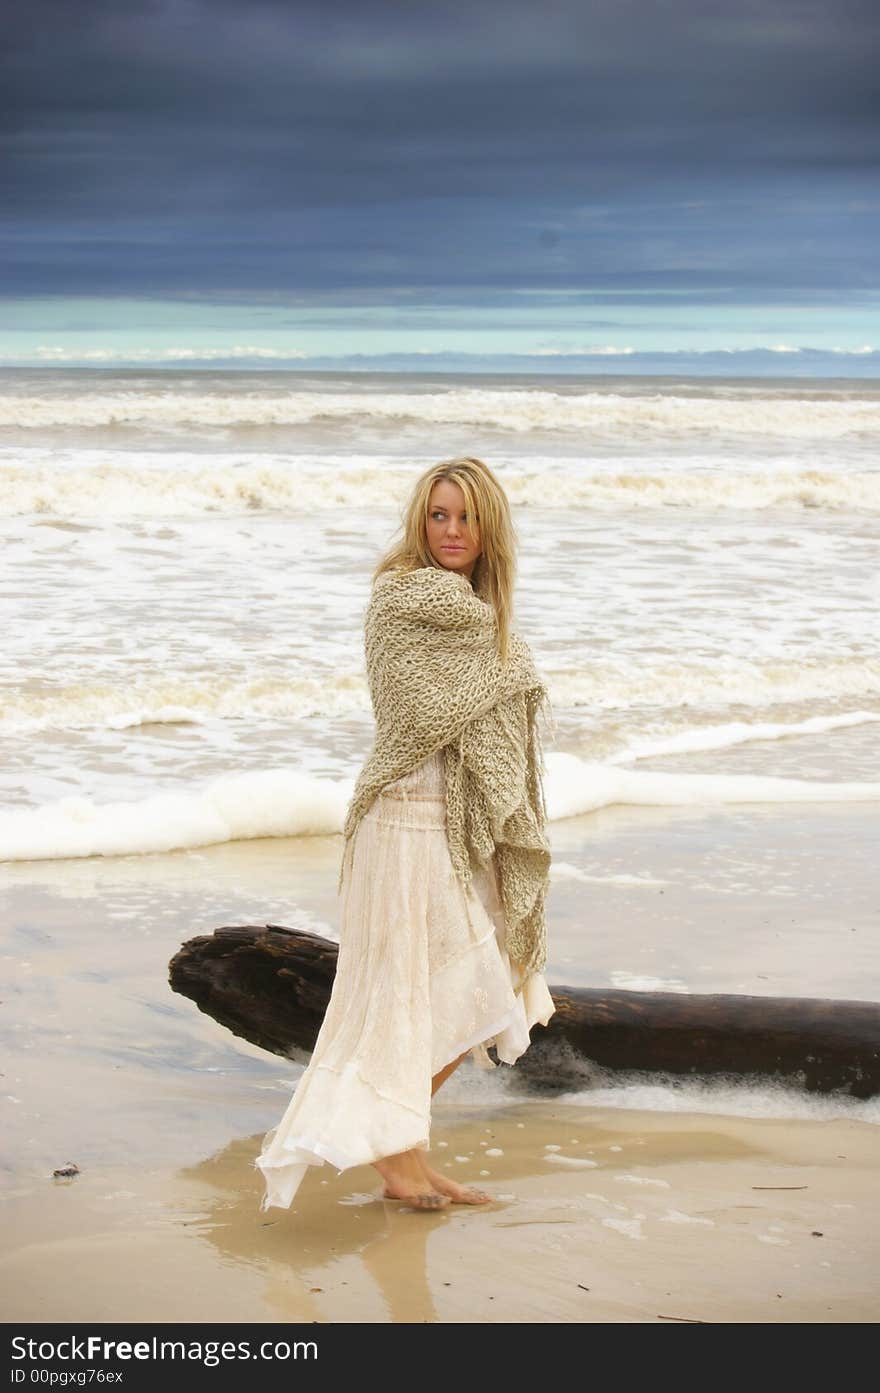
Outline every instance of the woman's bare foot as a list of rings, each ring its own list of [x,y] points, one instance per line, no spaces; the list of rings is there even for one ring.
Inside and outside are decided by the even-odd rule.
[[[413,1208],[421,1210],[439,1210],[449,1206],[451,1202],[450,1198],[433,1190],[403,1195],[390,1194],[387,1189],[383,1191],[383,1198],[397,1200]]]
[[[424,1153],[417,1150],[415,1154],[426,1180],[435,1191],[447,1196],[454,1203],[461,1203],[475,1205],[484,1204],[492,1201],[493,1196],[483,1190],[469,1186],[463,1186],[449,1178],[441,1175],[429,1167]]]
[[[404,1202],[416,1209],[435,1210],[447,1207],[451,1202],[451,1198],[428,1181],[414,1151],[409,1151],[373,1163],[385,1182],[382,1197]]]

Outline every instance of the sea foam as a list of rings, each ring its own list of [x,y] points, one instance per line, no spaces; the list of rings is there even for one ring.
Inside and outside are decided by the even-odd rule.
[[[373,503],[379,489],[391,508],[403,502],[421,469],[382,457],[319,462],[284,455],[198,458],[187,452],[167,457],[142,451],[61,451],[10,449],[0,450],[0,517],[38,515],[65,519],[168,518],[292,513],[306,509],[333,510]],[[654,457],[608,468],[591,460],[556,462],[543,469],[532,461],[503,468],[493,459],[512,506],[551,509],[585,508],[605,513],[627,510],[761,511],[774,508],[845,510],[874,513],[880,511],[880,472],[851,464],[838,468],[805,464],[786,467],[769,461],[747,469],[720,459],[689,468],[681,461]]]
[[[34,808],[6,808],[0,815],[0,860],[29,860],[161,852],[257,838],[340,834],[354,779],[322,780],[294,768],[250,771],[222,776],[199,789],[159,792],[138,800],[101,803],[75,795]],[[554,820],[585,814],[618,803],[651,806],[699,806],[738,803],[796,803],[880,801],[880,783],[822,782],[756,775],[686,774],[627,770],[579,759],[574,755],[553,751],[547,753],[545,791],[549,819]]]

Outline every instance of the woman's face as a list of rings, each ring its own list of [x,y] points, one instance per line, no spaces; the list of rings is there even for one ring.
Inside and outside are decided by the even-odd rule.
[[[474,567],[481,553],[481,547],[478,539],[478,519],[467,518],[464,495],[459,485],[450,480],[439,480],[431,491],[427,523],[427,541],[432,556],[438,565],[471,578]],[[472,532],[470,522],[475,525]]]

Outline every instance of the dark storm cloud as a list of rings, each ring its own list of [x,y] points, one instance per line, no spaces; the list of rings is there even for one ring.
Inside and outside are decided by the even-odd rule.
[[[872,242],[878,207],[878,6],[862,0],[498,0],[434,3],[321,0],[30,0],[7,17],[7,53],[0,76],[3,166],[3,293],[211,294],[221,298],[382,299],[393,293],[474,300],[518,286],[726,286],[733,296],[765,286],[863,290],[877,284]]]

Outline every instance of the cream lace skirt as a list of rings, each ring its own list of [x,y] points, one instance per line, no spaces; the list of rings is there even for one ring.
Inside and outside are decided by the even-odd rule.
[[[444,760],[440,751],[409,774],[386,787],[360,822],[340,890],[340,946],[332,994],[311,1058],[278,1125],[266,1133],[256,1164],[267,1184],[260,1208],[289,1207],[308,1167],[330,1162],[339,1172],[416,1147],[429,1148],[432,1076],[468,1051],[479,1068],[494,1068],[485,1046],[494,1043],[499,1060],[512,1064],[529,1047],[531,1025],[548,1022],[555,1010],[544,976],[533,973],[522,988],[519,970],[506,953],[504,921],[494,871],[479,873],[466,893],[455,875],[446,842]]]

